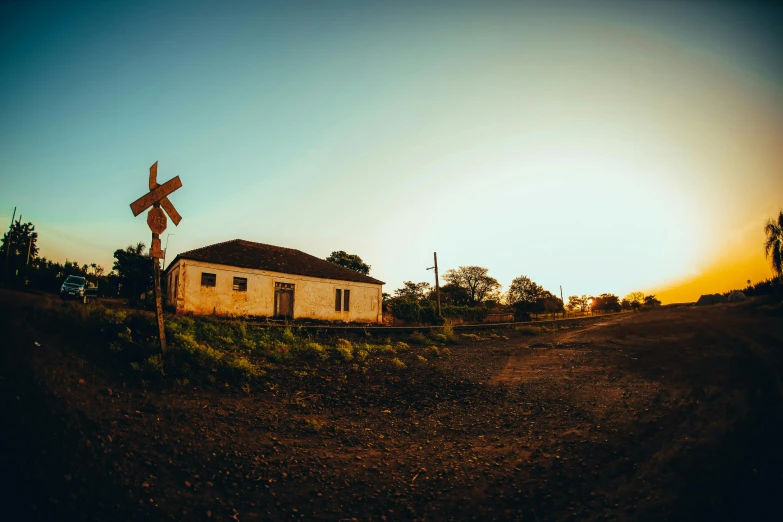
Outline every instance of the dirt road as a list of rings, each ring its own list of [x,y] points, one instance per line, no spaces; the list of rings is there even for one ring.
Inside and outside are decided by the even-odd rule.
[[[209,387],[180,383],[143,384],[128,373],[96,359],[85,343],[61,333],[28,328],[6,309],[1,327],[9,334],[1,356],[0,411],[3,416],[2,467],[13,486],[5,489],[7,513],[27,519],[146,520],[338,520],[342,519],[429,520],[676,520],[777,519],[777,494],[783,489],[781,437],[783,433],[783,320],[755,313],[751,307],[724,306],[674,309],[628,315],[580,330],[557,331],[529,338],[520,334],[450,346],[452,354],[395,373],[376,366],[363,373],[346,366],[299,365],[271,370],[262,386],[247,391],[226,383]]]

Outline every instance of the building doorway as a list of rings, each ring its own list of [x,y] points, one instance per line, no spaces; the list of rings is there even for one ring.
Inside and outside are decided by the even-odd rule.
[[[274,314],[275,318],[284,318],[289,319],[293,318],[294,304],[294,293],[295,285],[293,284],[275,282]]]

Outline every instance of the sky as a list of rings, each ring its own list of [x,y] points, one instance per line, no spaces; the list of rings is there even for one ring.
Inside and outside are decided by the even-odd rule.
[[[440,271],[467,265],[483,265],[506,289],[514,278],[524,274],[554,293],[569,295],[655,293],[665,302],[695,301],[701,293],[721,292],[772,276],[763,252],[763,224],[783,208],[783,6],[756,2],[389,2],[381,1],[197,2],[25,2],[0,3],[0,222],[10,223],[13,210],[36,225],[42,257],[112,266],[114,250],[151,239],[144,216],[133,217],[128,204],[147,192],[148,168],[157,160],[160,183],[179,175],[184,186],[169,197],[184,219],[162,235],[168,262],[180,252],[236,238],[299,249],[322,258],[339,249],[360,255],[390,294],[405,281],[432,281],[432,253],[437,250]]]

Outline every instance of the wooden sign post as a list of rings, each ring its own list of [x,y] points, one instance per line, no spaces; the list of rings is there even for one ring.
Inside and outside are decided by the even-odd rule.
[[[148,209],[147,222],[152,232],[152,243],[149,254],[153,261],[154,290],[156,306],[156,312],[160,343],[162,353],[166,353],[166,344],[162,305],[162,299],[160,279],[160,259],[165,256],[161,248],[160,235],[164,232],[167,226],[166,213],[177,226],[182,218],[169,200],[167,196],[182,186],[179,175],[160,186],[157,182],[157,161],[150,167],[149,184],[149,192],[134,202],[130,206],[134,216],[138,215]]]

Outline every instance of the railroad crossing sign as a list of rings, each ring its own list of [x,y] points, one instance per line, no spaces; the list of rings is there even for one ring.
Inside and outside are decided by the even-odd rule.
[[[160,186],[157,182],[157,161],[150,167],[149,184],[149,192],[132,203],[130,207],[134,215],[137,216],[151,207],[147,217],[147,223],[153,233],[152,245],[150,249],[150,256],[157,259],[163,258],[159,235],[165,231],[167,224],[166,213],[170,217],[175,226],[181,221],[181,217],[167,196],[183,186],[178,175]]]
[[[167,224],[166,213],[176,225],[181,221],[181,217],[169,200],[167,196],[183,186],[178,176],[161,185],[157,184],[157,161],[150,167],[149,182],[149,192],[129,205],[134,216],[137,216],[146,210],[150,209],[147,216],[147,223],[152,232],[152,245],[150,249],[150,256],[153,260],[153,276],[159,339],[162,353],[166,354],[166,345],[162,303],[162,295],[160,281],[160,266],[159,259],[165,256],[161,249],[160,234],[165,231]]]

